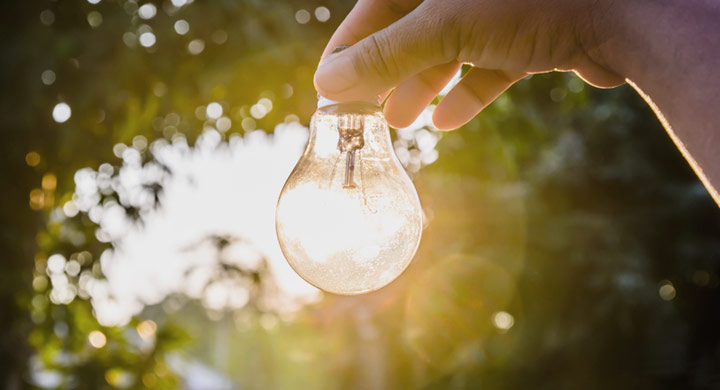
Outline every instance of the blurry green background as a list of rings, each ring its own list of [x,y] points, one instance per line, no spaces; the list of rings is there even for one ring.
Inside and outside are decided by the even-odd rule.
[[[349,1],[175,0],[156,1],[100,0],[4,2],[2,9],[1,67],[2,167],[0,306],[0,387],[4,389],[45,388],[76,389],[597,389],[720,389],[720,212],[644,102],[627,86],[605,91],[589,87],[572,74],[537,75],[523,80],[462,129],[440,134],[423,118],[412,127],[392,134],[397,152],[415,180],[429,222],[417,257],[403,277],[380,291],[357,297],[337,297],[306,289],[288,305],[276,303],[288,295],[281,272],[270,243],[248,238],[268,222],[241,211],[228,217],[245,227],[213,230],[214,216],[197,223],[205,228],[181,249],[153,244],[154,223],[173,200],[215,176],[231,201],[214,206],[220,211],[275,201],[277,185],[263,186],[258,176],[280,185],[302,147],[304,130],[317,103],[311,77],[326,41],[353,5]],[[194,292],[169,289],[130,308],[101,301],[104,286],[121,283],[127,296],[151,285],[164,268],[176,267],[177,252],[185,259],[200,255],[207,270]],[[129,245],[146,236],[136,247],[145,257],[123,282],[113,282],[110,271],[122,266],[118,243]],[[216,202],[200,189],[172,212],[183,214]],[[182,287],[193,274],[191,266],[168,280]],[[187,171],[192,185],[170,190]],[[181,224],[175,227],[192,234],[196,224]]]

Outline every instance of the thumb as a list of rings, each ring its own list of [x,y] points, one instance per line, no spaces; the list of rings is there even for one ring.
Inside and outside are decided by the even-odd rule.
[[[444,37],[458,36],[455,34],[443,34],[440,22],[437,15],[429,15],[424,4],[420,6],[393,24],[365,38],[349,48],[332,56],[321,63],[314,77],[315,87],[322,96],[339,101],[368,100],[394,87],[404,80],[432,66],[448,62],[457,56],[443,48],[458,46],[455,44],[447,44],[443,42]]]

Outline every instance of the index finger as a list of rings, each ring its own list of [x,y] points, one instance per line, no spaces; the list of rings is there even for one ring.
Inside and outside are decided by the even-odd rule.
[[[417,7],[424,0],[359,0],[351,11],[336,30],[327,45],[322,55],[321,59],[323,59],[331,53],[335,47],[342,45],[352,45],[366,37],[388,26],[403,17]]]

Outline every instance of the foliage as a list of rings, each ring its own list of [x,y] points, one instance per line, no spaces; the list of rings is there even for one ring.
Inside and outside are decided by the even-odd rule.
[[[321,48],[351,5],[341,1],[197,1],[177,7],[183,1],[145,2],[103,0],[97,3],[44,1],[5,5],[2,47],[2,116],[5,128],[2,215],[3,271],[0,280],[0,387],[12,389],[36,386],[41,374],[58,388],[188,388],[172,359],[191,355],[231,378],[235,386],[252,388],[574,388],[712,388],[720,386],[720,318],[714,308],[720,298],[720,213],[645,104],[628,86],[608,91],[595,90],[569,74],[537,75],[522,81],[461,130],[440,135],[438,161],[414,175],[429,221],[417,259],[402,278],[379,292],[355,298],[328,297],[288,317],[257,303],[241,311],[208,315],[199,303],[178,295],[149,308],[125,326],[103,327],[96,318],[82,283],[103,278],[101,258],[112,243],[100,234],[89,210],[62,210],[73,198],[76,171],[88,167],[116,179],[123,165],[123,148],[137,148],[142,167],[163,166],[148,145],[157,139],[195,141],[205,128],[218,125],[205,114],[208,102],[220,102],[232,126],[223,133],[223,141],[299,117],[305,124],[316,106],[312,76]],[[153,202],[138,204],[110,185],[97,203],[116,202],[136,224],[158,203],[163,188],[161,180],[144,185]],[[218,249],[220,275],[268,288],[266,270],[246,270],[223,263],[219,253],[236,237],[207,237]],[[53,121],[52,108],[62,101],[70,105],[73,115],[64,123]],[[272,102],[272,109],[255,116],[250,112],[263,98]],[[157,14],[148,20],[139,17],[138,8],[153,3]],[[327,23],[311,16],[320,5],[332,11]],[[72,296],[52,296],[53,286],[72,285]],[[299,24],[295,12],[309,9],[310,22]],[[156,42],[145,48],[139,39],[151,32]],[[176,33],[178,19],[191,26],[185,35]],[[66,267],[54,273],[50,262]],[[262,302],[261,287],[252,302]],[[78,270],[66,271],[71,261]]]

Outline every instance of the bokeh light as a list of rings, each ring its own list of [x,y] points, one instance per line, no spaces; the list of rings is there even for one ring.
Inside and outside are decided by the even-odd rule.
[[[139,41],[142,46],[147,47],[152,47],[156,42],[156,36],[151,32],[143,32],[139,37]]]
[[[107,343],[107,339],[104,333],[98,330],[95,330],[90,332],[88,336],[88,340],[91,346],[97,349],[103,348],[106,344]]]
[[[674,286],[670,281],[665,280],[660,283],[658,293],[663,300],[668,301],[673,300],[676,296],[676,290]]]
[[[55,20],[55,15],[51,10],[47,9],[43,10],[40,14],[40,19],[41,23],[47,26],[52,25]]]
[[[323,6],[320,6],[315,9],[314,13],[317,20],[321,22],[325,22],[329,20],[330,18],[330,12],[328,8]]]
[[[206,116],[210,119],[217,119],[221,117],[223,113],[223,110],[222,105],[216,102],[212,102],[207,105],[206,110]]]
[[[142,339],[146,341],[150,341],[154,339],[157,328],[157,324],[151,320],[146,320],[141,322],[137,325],[136,329],[139,335]]]
[[[151,3],[146,3],[139,7],[138,12],[138,16],[142,19],[147,20],[152,18],[156,15],[157,9],[155,5]]]
[[[103,18],[101,13],[97,11],[92,11],[88,13],[87,18],[88,23],[92,28],[96,28],[100,26],[103,22]]]
[[[60,102],[55,105],[52,111],[52,115],[54,120],[58,123],[63,123],[70,119],[72,112],[70,106],[64,102]]]
[[[304,9],[300,9],[295,13],[295,17],[296,21],[300,24],[305,24],[309,22],[311,17],[310,12]]]
[[[39,153],[33,151],[26,153],[25,160],[27,165],[33,167],[37,166],[40,162],[41,161],[41,157]]]
[[[188,52],[193,55],[197,55],[203,52],[205,48],[205,44],[204,40],[197,38],[198,39],[194,39],[188,43]]]
[[[174,29],[178,35],[184,35],[188,33],[189,31],[189,23],[186,21],[182,19],[178,20],[174,23]]]
[[[493,314],[492,319],[494,325],[499,331],[504,332],[508,331],[509,329],[513,327],[514,323],[514,317],[510,314],[504,311],[500,311]]]
[[[55,73],[51,70],[50,71],[49,69],[42,72],[41,77],[43,84],[47,85],[51,85],[55,82],[56,78],[56,77]]]

